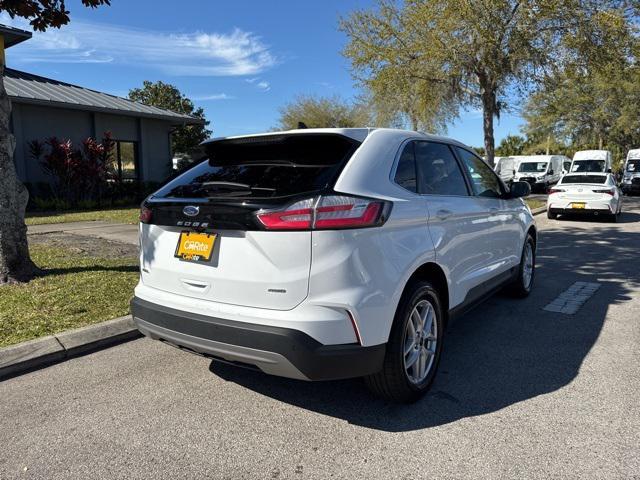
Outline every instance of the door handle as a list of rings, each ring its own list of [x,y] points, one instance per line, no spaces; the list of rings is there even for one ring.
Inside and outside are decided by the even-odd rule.
[[[445,209],[441,209],[437,211],[436,215],[439,219],[444,220],[451,216],[453,213],[452,211]]]

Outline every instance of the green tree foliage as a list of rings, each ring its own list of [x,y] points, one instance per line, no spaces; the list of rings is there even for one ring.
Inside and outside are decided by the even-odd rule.
[[[640,46],[633,26],[620,13],[595,16],[591,28],[597,34],[589,43],[579,43],[572,39],[579,54],[569,58],[558,68],[548,74],[541,83],[539,89],[531,95],[523,111],[526,124],[523,130],[529,138],[537,140],[538,149],[546,141],[552,144],[556,150],[566,149],[569,155],[576,150],[605,148],[611,150],[618,163],[628,149],[640,146],[640,68],[637,63]]]
[[[280,130],[296,129],[301,121],[309,128],[344,128],[369,126],[371,119],[369,107],[365,104],[360,102],[349,103],[337,96],[327,97],[321,97],[301,95],[281,108],[279,122],[276,128]]]
[[[461,109],[481,107],[483,111],[484,145],[490,163],[494,156],[494,121],[510,104],[516,93],[532,87],[532,80],[545,75],[592,44],[608,44],[612,39],[594,29],[594,19],[611,16],[611,23],[629,24],[638,2],[619,0],[571,0],[561,1],[535,0],[524,2],[517,0],[497,0],[478,2],[467,0],[380,0],[376,11],[357,11],[342,21],[341,27],[350,39],[344,53],[351,61],[355,77],[376,95],[384,96],[386,90],[395,85],[400,92],[417,89],[421,100],[430,107],[417,109],[423,122],[442,122],[458,115]]]
[[[70,19],[70,12],[66,9],[64,0],[0,0],[0,11],[4,11],[8,13],[11,18],[19,17],[28,19],[34,30],[43,31],[50,27],[58,28],[69,23]],[[95,8],[102,5],[110,5],[110,0],[82,0],[82,4],[86,7]]]
[[[204,124],[178,127],[172,134],[172,148],[174,154],[190,154],[194,152],[200,143],[208,139],[212,132],[206,128],[210,122],[205,119],[204,110],[200,107],[196,108],[193,102],[179,91],[178,87],[159,81],[155,82],[144,81],[142,88],[136,88],[129,91],[129,98],[134,101],[179,113],[190,115],[203,120]]]
[[[496,156],[504,156],[521,155],[523,152],[526,143],[526,139],[524,137],[517,135],[508,135],[503,138],[498,146],[495,151]]]

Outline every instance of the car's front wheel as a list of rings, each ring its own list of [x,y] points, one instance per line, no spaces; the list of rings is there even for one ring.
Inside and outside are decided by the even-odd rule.
[[[365,378],[366,384],[375,394],[395,402],[409,403],[418,400],[429,388],[435,376],[441,354],[444,329],[443,314],[438,292],[428,281],[412,282],[403,295],[397,310],[391,330],[382,371]]]
[[[547,212],[547,218],[549,219],[553,219],[553,220],[557,219],[557,213],[555,213],[548,209]]]

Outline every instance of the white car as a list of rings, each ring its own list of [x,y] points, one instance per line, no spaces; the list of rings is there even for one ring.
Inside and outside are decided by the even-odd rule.
[[[579,173],[565,175],[557,185],[551,189],[547,201],[547,217],[555,220],[559,214],[585,213],[595,215],[603,215],[616,222],[622,210],[622,195],[611,173]]]
[[[308,129],[208,141],[204,146],[209,158],[166,185],[143,202],[140,227],[141,275],[131,307],[135,323],[145,335],[208,357],[276,375],[305,380],[322,380],[364,376],[373,391],[395,401],[414,401],[428,389],[437,371],[447,321],[505,285],[518,296],[528,296],[533,284],[537,235],[533,217],[521,197],[529,193],[529,184],[515,183],[509,191],[486,163],[465,145],[450,139],[394,129]]]

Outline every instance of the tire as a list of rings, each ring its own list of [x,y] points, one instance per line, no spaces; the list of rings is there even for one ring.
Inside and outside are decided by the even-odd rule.
[[[617,223],[619,218],[619,214],[617,213],[613,214],[610,214],[609,217],[609,221],[612,223]]]
[[[444,329],[443,313],[438,292],[429,282],[421,281],[409,284],[401,299],[396,312],[390,334],[382,370],[365,378],[366,385],[376,395],[391,401],[401,403],[411,403],[417,401],[427,392],[435,378],[442,350]],[[417,318],[411,314],[416,311],[420,314],[427,310],[426,323],[428,324],[428,311],[430,307],[432,315],[432,327],[428,333],[422,335],[419,345],[415,345],[415,336],[411,337],[411,329],[417,322]],[[417,356],[418,360],[411,366],[405,369],[405,360],[410,362]],[[424,356],[424,378],[418,368]],[[405,349],[410,343],[414,345],[405,356]],[[424,315],[419,315],[421,320]]]
[[[556,220],[558,215],[559,214],[551,212],[548,208],[547,213],[547,218],[549,219]]]
[[[513,297],[520,298],[525,298],[531,293],[535,278],[535,266],[536,252],[534,238],[528,233],[524,244],[517,276],[514,282],[509,286],[508,291]],[[528,280],[525,274],[527,270],[526,265],[530,263],[530,276]],[[530,250],[530,262],[525,259],[528,247]]]

